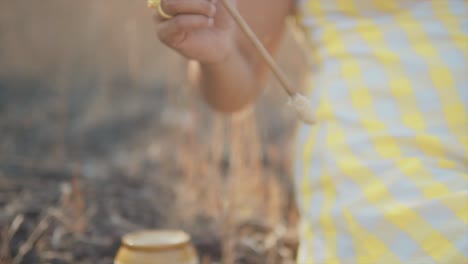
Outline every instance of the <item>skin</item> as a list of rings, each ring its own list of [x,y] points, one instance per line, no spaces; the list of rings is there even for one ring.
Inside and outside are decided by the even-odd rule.
[[[169,19],[164,19],[154,10],[154,18],[158,38],[165,44],[186,58],[198,62],[196,83],[208,104],[218,111],[229,113],[240,110],[256,99],[261,92],[267,71],[267,65],[263,62],[254,48],[242,33],[225,9],[220,1],[214,0],[162,0],[162,9],[173,17]],[[268,50],[272,53],[276,50],[283,34],[285,26],[285,19],[292,13],[294,6],[294,0],[236,0],[237,8]]]

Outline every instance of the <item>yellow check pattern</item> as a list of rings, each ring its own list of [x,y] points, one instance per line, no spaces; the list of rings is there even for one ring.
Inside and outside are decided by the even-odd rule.
[[[393,1],[373,0],[298,0],[298,21],[307,37],[308,49],[314,64],[309,85],[310,100],[317,115],[318,124],[314,126],[302,126],[298,129],[296,174],[297,194],[302,217],[300,233],[301,243],[298,259],[298,264],[358,263],[461,264],[468,263],[468,5],[465,0],[397,0]]]

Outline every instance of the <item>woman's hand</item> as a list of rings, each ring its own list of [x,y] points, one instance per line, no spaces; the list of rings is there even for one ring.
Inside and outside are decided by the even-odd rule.
[[[221,3],[215,0],[161,0],[161,7],[171,18],[165,19],[159,14],[157,10],[154,11],[154,18],[157,28],[157,35],[162,42],[187,58],[199,61],[202,63],[216,63],[221,62],[227,58],[235,49],[236,42],[235,40],[236,30],[234,22]]]
[[[200,62],[195,86],[197,86],[208,103],[216,109],[223,112],[236,112],[255,100],[261,92],[267,71],[267,67],[251,44],[238,28],[221,2],[214,0],[161,0],[161,9],[171,17],[167,19],[163,18],[156,9],[154,16],[157,28],[157,34],[161,41],[187,58]],[[240,12],[269,51],[273,53],[280,41],[285,24],[285,19],[292,12],[295,0],[230,0],[236,3]]]

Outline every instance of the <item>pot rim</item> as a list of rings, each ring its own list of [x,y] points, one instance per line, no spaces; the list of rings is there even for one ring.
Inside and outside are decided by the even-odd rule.
[[[122,239],[122,246],[127,248],[131,250],[156,252],[157,251],[168,251],[182,249],[190,244],[190,235],[183,231],[177,230],[142,230],[126,234]]]

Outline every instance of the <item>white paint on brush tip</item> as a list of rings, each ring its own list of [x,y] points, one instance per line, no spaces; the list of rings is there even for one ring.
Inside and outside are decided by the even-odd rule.
[[[314,124],[316,120],[308,100],[307,97],[304,96],[298,93],[295,93],[294,95],[290,97],[288,104],[294,111],[298,119],[305,123],[310,125]]]

